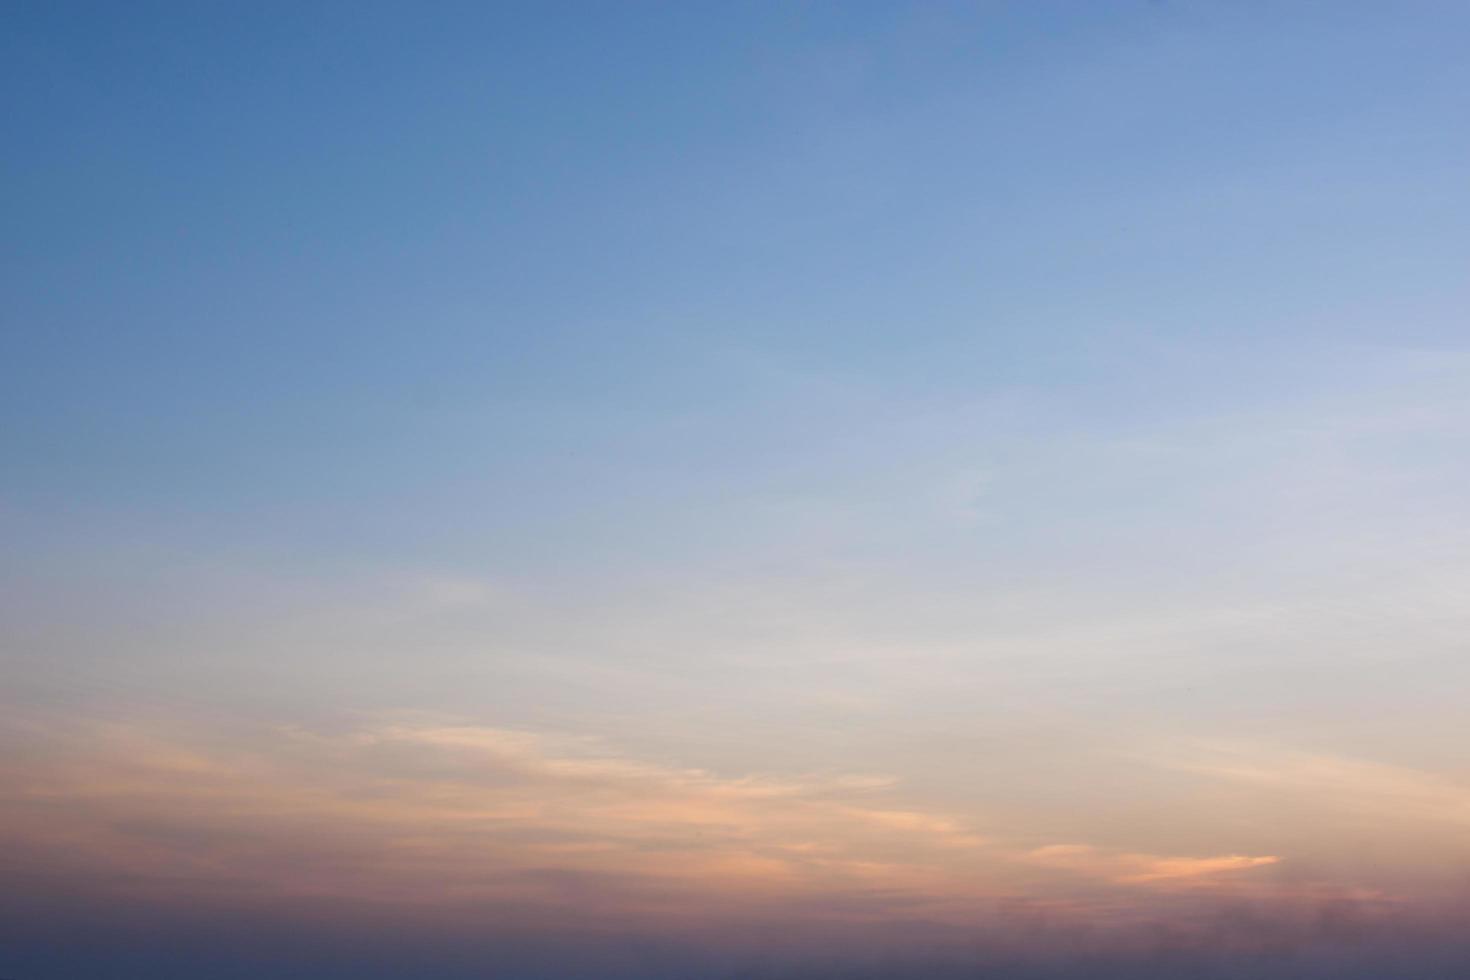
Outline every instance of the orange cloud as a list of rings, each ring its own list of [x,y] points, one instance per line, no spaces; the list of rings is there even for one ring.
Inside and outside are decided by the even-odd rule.
[[[756,775],[729,776],[626,757],[595,740],[477,726],[397,723],[336,734],[288,728],[239,734],[128,723],[12,726],[14,749],[0,761],[0,833],[20,843],[36,873],[108,881],[120,894],[185,897],[197,890],[305,897],[339,897],[448,907],[485,902],[604,915],[673,918],[795,903],[807,914],[883,918],[896,910],[954,923],[972,922],[978,903],[1066,886],[1038,882],[1027,867],[1079,874],[1136,889],[1271,864],[1275,857],[1186,857],[1108,852],[1078,844],[1022,850],[978,833],[962,818],[903,803],[891,780],[867,776],[772,779]]]
[[[1070,844],[1066,845],[1050,845],[1032,850],[1023,855],[1024,860],[1034,864],[1106,879],[1121,884],[1144,884],[1181,882],[1279,863],[1280,857],[1229,855],[1202,857],[1181,857],[1105,850],[1085,845]]]

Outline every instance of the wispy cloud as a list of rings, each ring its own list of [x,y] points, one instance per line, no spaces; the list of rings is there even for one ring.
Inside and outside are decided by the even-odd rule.
[[[1126,888],[1149,887],[1273,862],[1271,857],[1187,857],[1113,852],[1080,845],[1021,849],[990,838],[963,818],[905,802],[890,779],[864,774],[773,779],[757,774],[726,775],[627,756],[594,739],[472,725],[399,721],[334,733],[291,728],[232,735],[125,722],[12,727],[14,749],[4,758],[0,819],[9,838],[27,843],[19,863],[54,876],[103,876],[126,893],[179,896],[203,887],[301,896],[346,895],[420,904],[484,902],[612,914],[678,916],[702,909],[804,900],[826,915],[882,915],[898,906],[944,919],[967,904],[1037,888],[1026,867],[1060,872],[1064,880],[1040,888],[1066,891],[1066,876],[1096,877]]]
[[[1203,857],[1171,857],[1148,854],[1104,851],[1090,845],[1047,845],[1026,853],[1023,859],[1042,866],[1065,869],[1123,884],[1180,883],[1278,863],[1282,859],[1269,855],[1259,856],[1227,855]]]
[[[1394,822],[1460,828],[1470,823],[1470,782],[1420,769],[1355,758],[1307,752],[1258,742],[1195,742],[1163,757],[1167,766],[1217,779],[1268,789],[1276,793],[1311,800],[1316,806],[1342,813],[1356,813]]]

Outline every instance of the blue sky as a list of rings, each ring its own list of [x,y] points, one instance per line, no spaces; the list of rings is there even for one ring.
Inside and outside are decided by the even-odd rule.
[[[33,843],[37,878],[60,895],[49,928],[85,920],[102,867],[134,883],[162,933],[179,926],[179,871],[287,897],[345,879],[403,902],[436,879],[395,865],[359,876],[326,866],[312,884],[231,864],[241,852],[283,867],[328,824],[370,843],[386,823],[439,828],[444,876],[521,868],[523,841],[557,838],[540,871],[665,883],[681,860],[716,884],[689,901],[736,947],[800,896],[822,909],[920,900],[939,924],[1001,899],[1067,902],[1102,921],[1122,906],[1156,915],[1180,885],[1291,905],[1302,889],[1434,904],[1464,860],[1463,587],[1470,394],[1467,8],[1458,4],[1172,2],[597,4],[12,4],[0,17],[0,162],[3,662],[14,744],[0,822]],[[443,830],[440,780],[471,750],[520,775],[545,818],[475,843]],[[532,805],[507,780],[454,786],[486,814]],[[531,886],[508,906],[530,915],[604,915],[592,893],[564,908]],[[255,831],[231,823],[248,784],[281,806]],[[638,900],[629,933],[670,939],[670,909]],[[179,771],[209,775],[220,810],[174,794]],[[387,782],[399,796],[371,820],[351,804]],[[100,797],[78,773],[122,773],[135,781]],[[936,876],[944,848],[965,850],[963,881]],[[63,836],[35,800],[73,800]],[[306,772],[338,794],[300,809]],[[641,823],[590,786],[644,800]],[[687,837],[715,809],[730,839]],[[96,845],[87,859],[50,857],[81,839]]]
[[[17,138],[5,159],[13,345],[7,389],[27,418],[15,458],[22,490],[128,502],[302,501],[358,485],[363,467],[397,456],[430,482],[487,443],[518,473],[562,414],[595,416],[613,439],[648,415],[736,416],[772,395],[761,369],[826,372],[956,398],[1004,388],[1040,388],[1084,414],[1188,412],[1199,395],[1174,364],[1134,374],[1160,346],[1194,346],[1248,376],[1281,345],[1341,342],[1435,347],[1455,342],[1465,133],[1456,123],[1461,75],[1454,6],[1143,4],[1108,5],[773,5],[530,9],[257,6],[248,11],[67,7],[16,11],[6,59]],[[743,468],[764,456],[768,419],[752,419],[733,455]]]

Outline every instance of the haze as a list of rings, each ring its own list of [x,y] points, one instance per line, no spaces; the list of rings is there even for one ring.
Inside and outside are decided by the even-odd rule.
[[[1033,3],[8,3],[0,14],[0,285],[0,975],[20,980],[238,978],[956,978],[1465,976],[1470,849],[1470,453],[1469,7],[1455,2],[1046,1]]]

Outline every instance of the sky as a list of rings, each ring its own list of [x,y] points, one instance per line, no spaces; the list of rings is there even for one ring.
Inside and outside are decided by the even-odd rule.
[[[10,980],[257,978],[479,980],[688,980],[1452,977],[1470,968],[1470,452],[1470,67],[1465,4],[1212,0],[975,2],[20,3],[0,13],[0,840],[0,975]]]

